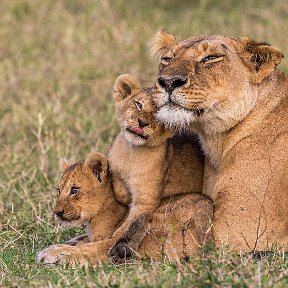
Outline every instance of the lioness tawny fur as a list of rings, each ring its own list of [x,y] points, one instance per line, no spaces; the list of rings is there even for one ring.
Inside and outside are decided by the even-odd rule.
[[[156,116],[160,122],[170,128],[190,129],[199,135],[202,148],[206,156],[203,192],[216,202],[213,225],[217,246],[228,244],[236,249],[244,251],[265,250],[270,249],[273,244],[288,250],[288,172],[288,77],[276,68],[283,56],[279,49],[264,42],[251,40],[247,38],[238,39],[220,35],[204,36],[194,36],[178,42],[171,34],[161,31],[155,36],[151,51],[160,58],[159,72],[157,83],[159,93],[154,100],[159,109]]]

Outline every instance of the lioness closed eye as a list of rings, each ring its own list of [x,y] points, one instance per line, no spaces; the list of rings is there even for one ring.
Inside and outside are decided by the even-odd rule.
[[[215,209],[213,226],[217,245],[229,244],[233,247],[245,251],[269,249],[274,243],[288,250],[288,199],[287,195],[288,187],[288,112],[288,77],[276,68],[283,56],[279,49],[262,41],[256,41],[246,38],[238,39],[219,35],[191,37],[178,42],[172,34],[162,31],[155,36],[151,51],[159,57],[159,72],[157,83],[158,92],[154,100],[159,109],[156,116],[159,121],[168,127],[186,129],[196,132],[199,136],[202,148],[206,156],[203,192],[215,201]]]
[[[121,132],[116,139],[109,152],[109,161],[111,170],[113,174],[113,183],[116,198],[122,203],[131,204],[129,214],[125,222],[114,234],[116,238],[115,244],[110,251],[110,255],[113,261],[117,262],[117,247],[125,244],[136,251],[148,229],[152,214],[159,205],[161,200],[165,197],[184,193],[201,192],[202,188],[203,168],[203,158],[195,136],[191,134],[174,136],[170,131],[165,129],[163,125],[156,123],[154,116],[156,108],[152,100],[153,88],[143,90],[134,76],[126,74],[119,77],[116,81],[114,99]]]

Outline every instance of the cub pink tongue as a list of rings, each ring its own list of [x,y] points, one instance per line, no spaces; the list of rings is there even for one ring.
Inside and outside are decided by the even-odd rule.
[[[133,130],[136,134],[141,135],[145,134],[144,133],[144,132],[141,128],[137,127],[139,128],[134,128]]]

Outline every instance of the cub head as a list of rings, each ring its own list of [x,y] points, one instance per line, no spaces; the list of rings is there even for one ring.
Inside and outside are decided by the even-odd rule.
[[[133,75],[128,74],[124,74],[119,76],[115,83],[114,90],[114,97],[118,120],[121,130],[124,131],[126,139],[134,145],[156,145],[161,139],[166,137],[166,132],[163,126],[155,121],[154,114],[156,111],[156,107],[152,100],[153,88],[141,88],[139,82]]]
[[[257,86],[274,71],[283,56],[278,49],[264,42],[256,42],[247,38],[241,39],[217,35],[207,36],[202,35],[188,38],[179,42],[170,34],[164,31],[160,31],[153,40],[151,50],[159,59],[159,73],[156,85],[159,93],[154,93],[154,101],[159,109],[156,116],[159,121],[169,126],[182,128],[191,124],[206,123],[210,125],[211,131],[222,132],[232,127],[244,118],[254,106],[257,99]]]
[[[100,153],[93,153],[88,156],[86,160],[77,162],[72,164],[63,159],[62,162],[63,174],[58,189],[58,196],[56,204],[54,208],[54,212],[58,219],[66,226],[71,227],[75,227],[83,223],[88,221],[98,213],[100,212],[108,197],[110,197],[109,193],[111,190],[111,185],[110,176],[108,173],[108,163],[106,157]]]

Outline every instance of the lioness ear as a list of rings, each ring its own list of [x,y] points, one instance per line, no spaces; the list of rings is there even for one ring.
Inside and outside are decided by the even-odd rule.
[[[157,32],[155,36],[153,38],[150,43],[150,48],[149,52],[153,55],[152,56],[160,58],[160,57],[174,46],[177,42],[176,38],[171,34],[163,30]]]
[[[279,49],[264,42],[259,42],[252,40],[248,38],[243,38],[240,40],[241,44],[241,49],[240,53],[245,63],[250,69],[253,74],[252,79],[253,83],[260,83],[264,78],[272,73],[277,65],[280,63],[283,56]]]
[[[69,167],[70,166],[73,164],[72,162],[66,159],[61,159],[59,165],[60,163],[60,167],[61,167],[63,172],[66,171]]]
[[[128,97],[137,91],[141,89],[140,85],[137,79],[134,75],[128,74],[121,74],[117,79],[114,86],[114,100],[116,101],[120,101]]]
[[[85,159],[84,163],[84,167],[93,173],[93,174],[101,184],[105,184],[107,179],[108,169],[108,164],[107,157],[104,155],[100,153],[92,153]]]

